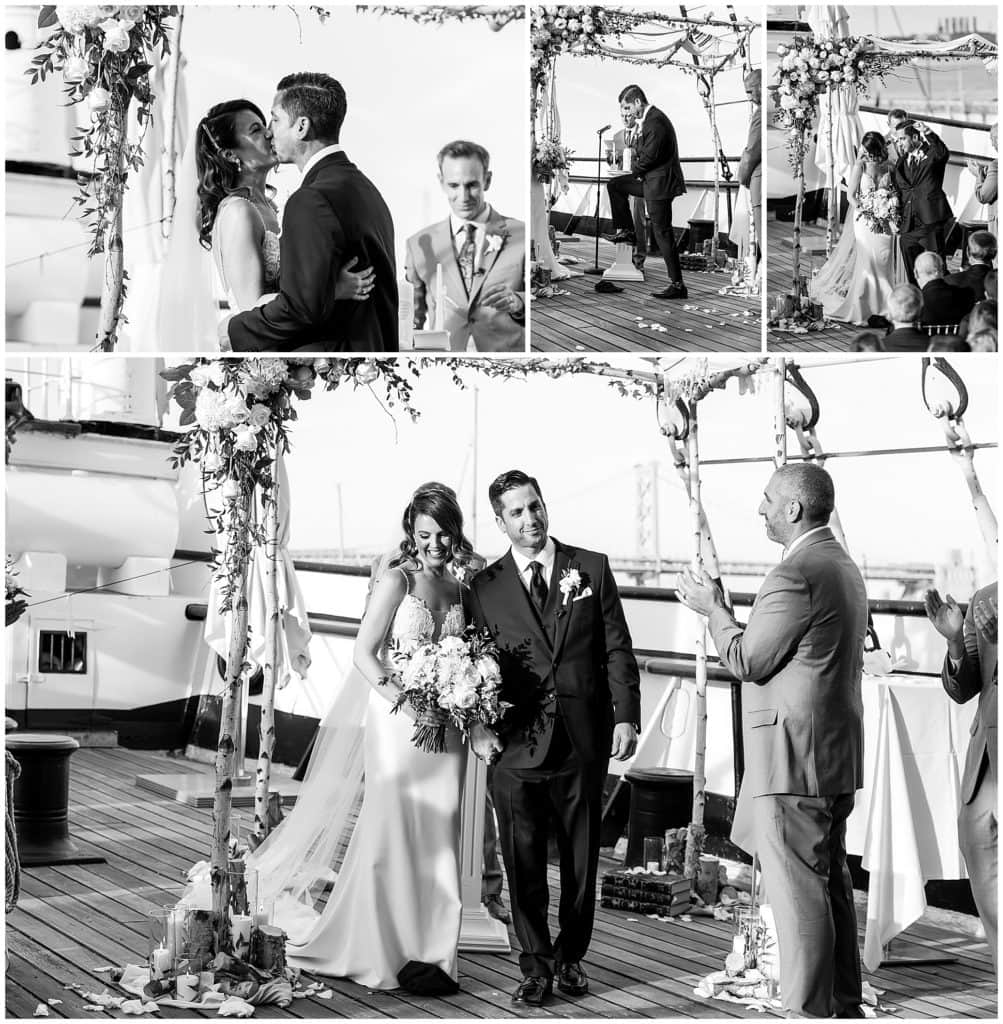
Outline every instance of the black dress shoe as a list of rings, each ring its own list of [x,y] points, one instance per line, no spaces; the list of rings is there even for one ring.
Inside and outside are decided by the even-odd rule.
[[[612,238],[613,244],[625,244],[636,245],[636,237],[635,232],[621,229],[616,232]]]
[[[567,995],[578,996],[587,994],[589,990],[587,977],[579,962],[560,963],[557,968],[557,985],[559,990]]]
[[[534,1006],[542,1006],[545,1000],[552,996],[552,982],[550,978],[540,977],[525,977],[510,1000],[514,1004],[523,1003]]]
[[[688,292],[684,284],[678,283],[674,283],[660,291],[652,292],[653,297],[661,299],[684,299],[688,297]]]

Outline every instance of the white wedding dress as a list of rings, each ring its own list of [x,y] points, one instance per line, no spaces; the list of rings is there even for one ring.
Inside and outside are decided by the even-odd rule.
[[[215,266],[229,305],[230,313],[241,311],[241,307],[237,301],[227,281],[224,269],[224,256],[218,229],[223,211],[235,203],[247,203],[261,221],[264,231],[261,244],[260,255],[263,271],[264,294],[277,292],[280,273],[280,235],[267,229],[259,210],[243,196],[229,195],[220,202],[212,233],[212,254]]]
[[[397,975],[409,960],[435,965],[455,979],[462,906],[459,861],[461,799],[467,751],[456,728],[448,726],[446,753],[425,753],[411,743],[413,720],[401,712],[391,714],[391,703],[377,691],[370,690],[364,728],[365,793],[361,811],[328,904],[304,942],[286,947],[290,963],[312,973],[348,978],[375,990],[398,988]],[[410,588],[394,615],[389,639],[403,644],[462,634],[465,625],[462,605],[456,602],[445,614],[435,615],[420,598],[410,592]]]
[[[810,286],[810,298],[822,306],[825,317],[847,323],[866,324],[871,315],[884,315],[888,298],[894,286],[907,280],[900,253],[897,235],[875,233],[858,213],[857,196],[891,185],[891,175],[888,169],[874,176],[864,171],[857,192],[852,198],[847,220],[852,216],[852,229],[844,222],[842,237]]]

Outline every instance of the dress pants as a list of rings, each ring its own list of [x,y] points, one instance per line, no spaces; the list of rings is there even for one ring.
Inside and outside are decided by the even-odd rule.
[[[483,861],[481,899],[485,902],[492,897],[502,896],[503,875],[498,853],[498,831],[495,816],[494,804],[491,792],[491,782],[493,767],[487,768],[488,784],[486,791],[483,848]]]
[[[540,767],[520,769],[494,768],[494,798],[505,865],[514,927],[521,946],[520,967],[524,977],[553,977],[556,963],[581,961],[587,951],[593,929],[601,815],[601,795],[608,761],[604,760],[585,765],[574,750],[558,714],[549,751]],[[553,831],[560,855],[559,936],[552,942],[548,924],[548,841]]]
[[[988,769],[988,756],[984,754],[981,769],[981,780],[971,801],[962,806],[959,816],[959,833],[960,845],[970,879],[973,896],[986,934],[995,965],[997,957],[997,930],[998,918],[997,895],[997,843],[998,823],[996,779]]]
[[[854,805],[854,794],[823,797],[777,794],[753,799],[756,848],[760,858],[767,901],[774,911],[780,958],[780,988],[784,1008],[790,1016],[819,1017],[858,1015],[862,997],[861,971],[852,883],[846,863],[845,835],[846,821]]]
[[[914,264],[917,257],[924,251],[936,252],[944,260],[946,246],[943,224],[925,225],[916,222],[910,230],[900,235],[900,246],[904,261],[909,284],[917,285],[914,271]]]
[[[672,199],[655,199],[649,198],[645,200],[656,243],[665,262],[670,283],[682,283],[681,269],[672,224]],[[644,196],[644,186],[641,180],[625,174],[611,179],[607,184],[613,221],[615,229],[633,231],[633,220],[629,204],[629,196]]]

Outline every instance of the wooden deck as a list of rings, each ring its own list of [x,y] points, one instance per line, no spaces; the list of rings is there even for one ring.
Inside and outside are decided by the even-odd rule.
[[[650,294],[667,286],[665,263],[659,255],[648,255],[644,268],[645,282],[615,282],[624,292],[604,295],[593,290],[600,277],[587,275],[556,282],[560,293],[550,298],[533,299],[531,317],[531,348],[538,352],[702,352],[761,351],[761,298],[719,295],[718,290],[731,282],[728,274],[683,271],[689,298],[682,300],[657,300]],[[579,242],[562,244],[561,253],[576,256],[580,261],[570,269],[582,270],[594,264],[594,239],[583,236]],[[605,268],[614,263],[615,246],[601,239],[598,264]],[[638,316],[643,324],[659,324],[666,332],[638,326]]]
[[[90,1018],[123,1014],[83,1012],[85,1001],[64,986],[75,981],[91,992],[105,989],[107,975],[93,973],[96,966],[141,963],[146,951],[145,913],[178,899],[185,870],[209,851],[210,813],[155,796],[134,786],[135,775],[149,772],[206,771],[202,766],[148,753],[84,748],[72,757],[71,834],[84,851],[105,856],[103,864],[26,869],[19,906],[7,916],[6,947],[10,958],[6,979],[6,1018],[31,1017],[38,1003],[53,997],[63,1002],[48,1009],[51,1017]],[[666,923],[599,908],[587,966],[593,990],[589,996],[572,1000],[557,993],[548,1008],[515,1011],[508,999],[519,978],[517,955],[461,955],[459,995],[430,1000],[396,992],[373,992],[349,982],[324,979],[334,993],[332,999],[297,999],[287,1010],[260,1006],[256,1017],[306,1019],[335,1017],[452,1018],[564,1017],[571,1018],[663,1017],[727,1019],[758,1016],[754,1011],[727,1002],[698,1000],[691,992],[700,976],[719,967],[730,948],[732,926],[705,918]],[[884,992],[881,1015],[902,1018],[996,1018],[997,1001],[986,943],[925,921],[913,926],[894,946],[897,957],[949,952],[960,959],[950,966],[888,968],[867,979]],[[208,1017],[208,1013],[164,1007],[163,1017]]]
[[[843,325],[834,324],[824,329],[799,335],[766,328],[766,343],[769,351],[779,353],[822,352],[850,352],[856,335],[867,328],[851,324]],[[793,274],[793,252],[790,242],[794,231],[790,222],[778,222],[772,215],[767,222],[768,257],[767,261],[768,309],[777,293],[790,291]],[[805,226],[802,231],[803,254],[813,249],[816,253],[814,260],[819,267],[824,261],[825,237],[825,224]],[[948,261],[949,273],[960,269],[960,253],[955,253]],[[803,266],[811,267],[811,256],[803,255]]]

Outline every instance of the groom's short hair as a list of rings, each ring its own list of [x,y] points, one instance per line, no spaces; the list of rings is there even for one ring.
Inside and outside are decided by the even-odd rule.
[[[310,122],[310,139],[333,143],[339,142],[341,128],[347,112],[347,101],[344,89],[339,82],[327,74],[314,72],[301,72],[285,76],[278,84],[279,102],[291,119],[306,117]]]
[[[438,167],[441,175],[444,158],[449,158],[453,159],[472,158],[479,160],[485,173],[489,172],[490,162],[490,156],[488,151],[482,146],[474,142],[466,140],[455,140],[446,144],[437,155]]]
[[[632,84],[624,88],[620,93],[618,97],[618,102],[621,103],[627,102],[632,103],[639,100],[643,104],[647,106],[648,102],[645,94],[639,86]]]
[[[493,510],[497,516],[501,516],[503,509],[502,497],[507,492],[516,488],[529,485],[533,487],[543,502],[543,495],[537,480],[533,477],[520,470],[510,470],[498,476],[490,485],[488,495]]]

